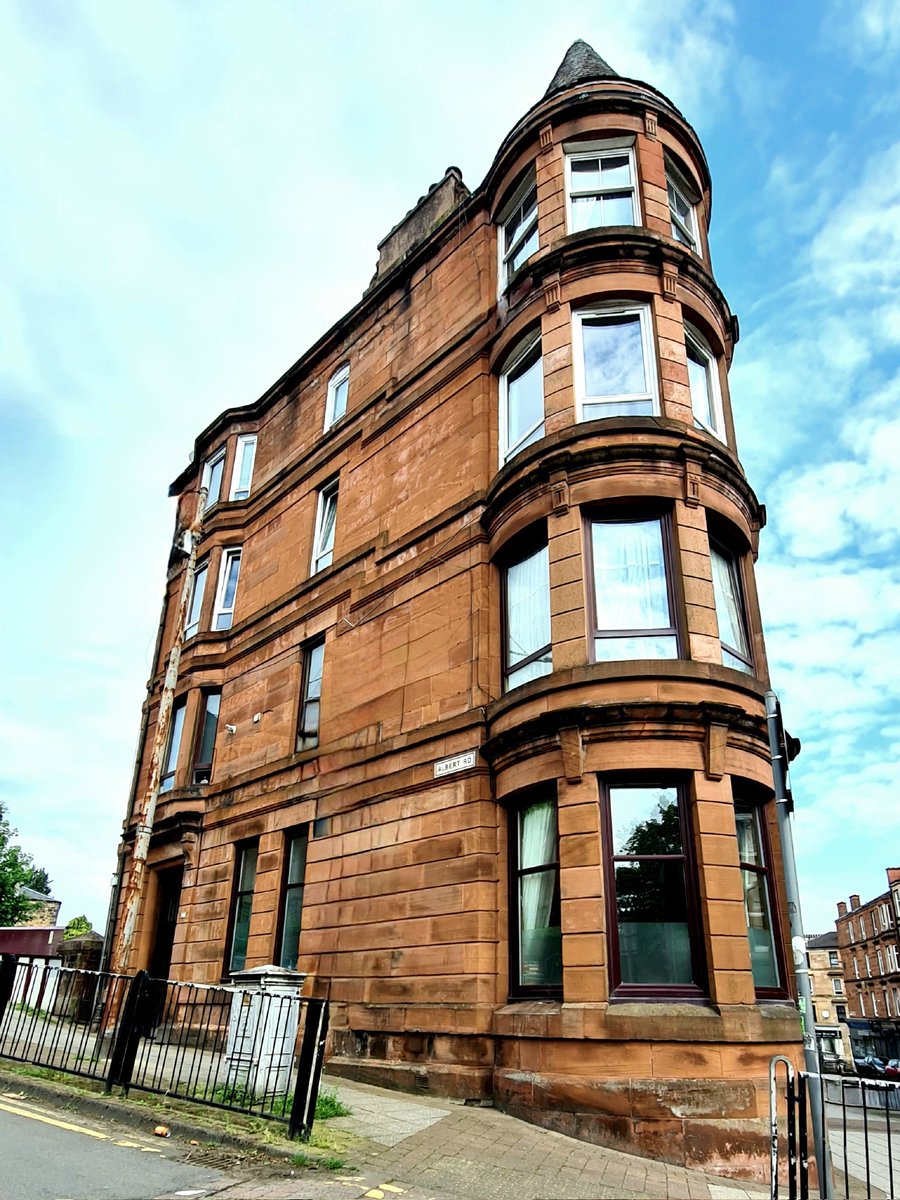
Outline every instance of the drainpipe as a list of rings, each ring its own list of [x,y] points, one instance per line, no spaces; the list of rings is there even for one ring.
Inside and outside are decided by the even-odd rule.
[[[155,674],[163,639],[168,608],[167,589],[165,589],[151,664],[151,674],[147,685],[139,733],[135,749],[126,818],[123,822],[123,833],[134,809],[137,792],[142,756],[149,720],[150,702]],[[111,894],[106,923],[100,971],[104,972],[109,969],[117,927],[125,858],[124,841],[118,849],[116,871],[111,882]]]
[[[812,993],[802,918],[792,828],[793,801],[788,770],[789,760],[799,752],[799,742],[790,747],[783,725],[780,704],[774,691],[767,691],[765,695],[766,716],[775,790],[776,811],[781,844],[794,965],[803,1034],[805,1069],[809,1079],[808,1095],[810,1115],[813,1129],[813,1144],[818,1173],[821,1200],[835,1196],[823,1106],[823,1088],[821,1078],[813,1020]]]
[[[178,678],[187,614],[192,592],[193,577],[207,496],[207,488],[200,488],[195,517],[184,535],[188,555],[175,622],[175,631],[161,694],[150,764],[150,776],[146,793],[136,817],[136,830],[128,883],[126,887],[121,931],[113,956],[112,971],[125,974],[130,970],[135,930],[146,884],[147,860],[160,787],[163,763],[168,747],[170,721]]]

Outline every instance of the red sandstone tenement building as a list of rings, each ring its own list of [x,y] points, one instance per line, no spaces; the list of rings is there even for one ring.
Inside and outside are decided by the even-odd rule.
[[[851,895],[849,907],[842,901],[837,904],[836,932],[846,983],[850,1017],[900,1019],[900,868],[887,868],[888,889],[872,900],[862,903],[858,894]]]
[[[693,129],[654,87],[619,76],[584,43],[573,45],[546,93],[505,138],[481,187],[470,193],[453,167],[381,243],[377,271],[363,299],[254,403],[224,412],[197,439],[193,460],[171,487],[184,512],[202,484],[209,492],[132,966],[197,981],[219,981],[235,968],[273,962],[309,972],[332,998],[331,1070],[444,1095],[488,1097],[511,1112],[581,1136],[673,1160],[753,1172],[767,1161],[767,1065],[773,1052],[798,1053],[799,1023],[789,993],[781,867],[762,697],[768,675],[752,567],[764,515],[737,458],[727,377],[738,326],[712,274],[707,238],[711,179]],[[146,791],[162,680],[185,568],[173,554],[131,810]],[[126,873],[134,815],[125,824]]]

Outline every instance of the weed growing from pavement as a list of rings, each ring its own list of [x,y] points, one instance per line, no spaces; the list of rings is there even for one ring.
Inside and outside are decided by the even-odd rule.
[[[332,1118],[351,1115],[351,1110],[339,1100],[336,1093],[331,1091],[320,1091],[316,1101],[315,1114],[315,1120],[326,1120]]]

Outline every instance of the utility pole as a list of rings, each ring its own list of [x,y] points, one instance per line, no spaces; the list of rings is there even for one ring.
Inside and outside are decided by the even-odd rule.
[[[146,884],[147,859],[156,811],[163,765],[169,743],[169,730],[175,691],[177,686],[187,613],[192,596],[194,572],[208,490],[204,487],[198,491],[196,513],[183,535],[187,557],[175,623],[175,631],[160,698],[151,758],[148,786],[136,816],[135,840],[131,860],[128,882],[125,889],[123,919],[111,966],[113,973],[130,973],[135,930]]]
[[[811,1078],[808,1090],[809,1109],[813,1130],[814,1150],[818,1173],[820,1196],[825,1200],[835,1196],[823,1106],[823,1089],[814,1085],[820,1070],[813,1019],[812,996],[795,858],[792,827],[793,801],[789,776],[789,762],[800,751],[799,741],[790,738],[785,734],[779,700],[773,690],[765,693],[766,716],[775,789],[776,811],[781,844],[790,926],[793,962],[799,1001],[806,1073]]]

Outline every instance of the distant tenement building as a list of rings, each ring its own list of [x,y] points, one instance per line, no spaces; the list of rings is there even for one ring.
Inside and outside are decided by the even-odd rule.
[[[844,902],[838,902],[837,936],[845,974],[850,1017],[898,1020],[897,1032],[900,1033],[900,883],[900,868],[887,868],[888,889],[872,900],[862,904],[859,895],[850,896],[849,908]]]
[[[377,271],[364,297],[256,402],[223,412],[197,439],[193,459],[171,487],[186,520],[202,485],[209,491],[132,965],[201,982],[270,962],[309,972],[332,999],[331,1070],[382,1083],[493,1102],[511,1112],[585,1138],[685,1163],[766,1171],[769,1056],[799,1053],[800,1027],[786,969],[787,927],[763,701],[768,676],[753,570],[764,513],[738,461],[727,377],[739,328],[713,276],[707,237],[712,187],[704,151],[687,120],[652,85],[621,77],[581,41],[572,46],[545,94],[506,135],[482,184],[472,193],[452,167],[380,244]],[[123,845],[126,888],[137,806],[147,791],[163,674],[172,645],[185,559],[173,553]]]

